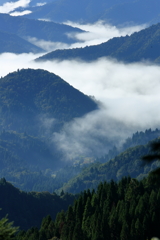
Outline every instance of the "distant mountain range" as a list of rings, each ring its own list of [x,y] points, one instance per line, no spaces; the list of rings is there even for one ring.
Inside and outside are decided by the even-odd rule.
[[[0,53],[9,52],[18,54],[21,53],[28,53],[32,52],[33,53],[37,53],[44,52],[44,50],[34,45],[20,37],[14,34],[9,33],[0,31]]]
[[[87,61],[92,61],[102,57],[106,57],[115,58],[120,61],[129,62],[135,62],[139,61],[146,60],[152,61],[158,63],[160,62],[160,24],[152,25],[152,26],[138,32],[134,33],[130,36],[120,37],[116,37],[104,43],[98,45],[81,48],[69,49],[61,50],[57,50],[50,53],[46,54],[38,59],[36,60],[50,60],[57,59],[61,60],[70,59],[81,59]]]
[[[12,52],[16,53],[31,52],[42,52],[45,50],[40,48],[39,48],[30,44],[30,40],[32,43],[32,39],[35,39],[34,44],[35,46],[36,42],[40,40],[54,42],[68,43],[72,43],[76,41],[72,39],[67,36],[68,33],[79,33],[84,32],[81,30],[67,25],[50,22],[42,21],[20,17],[14,17],[7,14],[0,14],[0,31],[3,32],[3,36],[1,32],[1,41],[6,43],[1,45],[1,52]]]
[[[109,1],[102,0],[99,2],[95,0],[84,0],[80,1],[70,0],[56,0],[58,1],[53,1],[40,7],[30,8],[32,12],[31,14],[27,15],[27,17],[36,19],[41,18],[49,19],[53,21],[60,22],[68,21],[68,20],[76,22],[95,22],[101,19],[106,21],[114,25],[131,24],[140,24],[147,23],[151,24],[159,22],[160,18],[160,4],[159,0],[107,0]]]

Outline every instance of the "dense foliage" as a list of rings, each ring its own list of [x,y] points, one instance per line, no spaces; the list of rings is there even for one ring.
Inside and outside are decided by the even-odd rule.
[[[40,227],[40,225],[42,218],[49,214],[50,214],[53,219],[57,216],[55,215],[62,210],[67,210],[68,206],[74,202],[75,196],[67,193],[65,195],[62,191],[61,197],[54,193],[50,194],[49,192],[23,192],[16,188],[11,184],[7,182],[3,177],[0,181],[0,206],[2,209],[0,212],[0,219],[7,214],[9,221],[14,221],[15,226],[20,226],[21,229],[27,229],[33,226]]]
[[[140,182],[135,179],[127,178],[123,178],[118,184],[113,181],[109,183],[104,182],[99,185],[97,191],[84,191],[74,203],[74,205],[70,206],[65,214],[64,211],[57,214],[55,222],[48,216],[43,219],[40,230],[33,227],[26,232],[22,231],[17,236],[16,240],[30,240],[32,239],[37,240],[41,239],[45,240],[50,239],[75,240],[102,240],[106,239],[113,240],[123,240],[134,239],[132,240],[150,239],[154,236],[160,237],[160,231],[159,227],[160,217],[160,200],[159,179],[158,181],[151,177]]]
[[[59,188],[63,186],[64,182],[66,182],[80,172],[83,166],[79,164],[74,165],[70,163],[66,163],[62,162],[62,157],[60,153],[53,149],[53,144],[52,146],[48,143],[42,139],[28,135],[25,133],[10,132],[6,131],[2,131],[0,134],[0,178],[5,177],[9,181],[22,190],[29,191],[47,191],[52,192]]]
[[[37,59],[38,60],[44,60],[59,59],[59,60],[79,58],[86,61],[92,61],[102,57],[108,57],[115,58],[120,61],[131,62],[137,62],[143,60],[150,60],[159,63],[160,61],[159,56],[160,58],[160,53],[159,40],[160,34],[159,27],[160,29],[160,24],[156,24],[139,32],[135,32],[130,36],[120,37],[116,37],[104,43],[98,45],[81,48],[69,49],[61,50],[57,50],[47,54]]]
[[[39,134],[43,135],[45,130],[45,122],[47,126],[51,130],[53,126],[58,128],[61,124],[70,120],[76,117],[79,117],[97,108],[97,104],[90,98],[71,86],[66,82],[56,75],[43,70],[23,69],[9,74],[3,78],[0,79],[0,129],[10,130],[14,130],[20,132],[26,132],[35,135]]]
[[[25,133],[19,133],[11,131],[2,131],[0,134],[0,177],[4,177],[9,181],[22,190],[27,191],[47,191],[51,192],[55,191],[60,193],[62,190],[74,193],[77,193],[84,190],[84,189],[96,187],[99,183],[101,181],[113,179],[116,181],[127,175],[131,175],[133,177],[141,178],[146,175],[158,165],[158,161],[148,165],[142,166],[140,159],[142,155],[149,153],[149,145],[146,144],[160,135],[160,132],[157,128],[154,132],[150,129],[143,132],[138,132],[126,140],[120,149],[114,148],[110,150],[108,154],[95,160],[91,158],[83,158],[81,157],[68,162],[63,162],[64,156],[54,148],[54,145],[49,142],[45,141],[45,138],[40,139],[40,138],[31,136]]]
[[[7,217],[3,217],[5,218],[0,219],[0,240],[12,240],[14,236],[14,234],[18,231],[18,227],[14,227],[13,224],[13,222],[9,222]]]
[[[98,186],[101,181],[109,181],[112,179],[116,181],[120,180],[123,176],[130,176],[134,178],[141,179],[146,176],[152,171],[156,168],[160,166],[159,161],[155,161],[149,164],[142,163],[142,157],[151,153],[150,147],[150,143],[152,143],[147,141],[154,139],[154,137],[159,136],[159,130],[152,131],[150,130],[146,130],[145,133],[141,132],[133,135],[132,138],[128,138],[122,147],[123,151],[119,154],[117,149],[110,151],[110,153],[102,158],[97,159],[103,163],[98,162],[89,166],[89,167],[84,169],[83,171],[63,185],[63,186],[59,191],[63,190],[68,192],[77,193],[84,190],[89,188],[92,189]],[[158,143],[160,140],[158,137],[157,139]],[[116,156],[113,155],[115,150]],[[110,156],[110,161],[109,159]]]

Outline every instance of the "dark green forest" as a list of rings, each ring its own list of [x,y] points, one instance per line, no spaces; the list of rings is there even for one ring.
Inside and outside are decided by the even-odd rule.
[[[96,100],[94,96],[88,96],[73,87],[60,77],[42,69],[19,69],[0,78],[0,240],[150,240],[154,237],[160,238],[160,129],[148,129],[134,133],[125,140],[122,136],[116,137],[112,141],[108,133],[99,134],[102,130],[102,126],[97,123],[95,136],[90,129],[81,135],[75,131],[80,120],[85,121],[90,116],[90,122],[93,116],[102,108],[103,103]],[[123,62],[125,64],[139,62],[151,62],[157,66],[160,62],[160,27],[159,0],[103,0],[99,2],[95,0],[53,0],[43,1],[34,0],[24,7],[19,7],[16,11],[31,10],[32,13],[25,16],[16,16],[0,13],[0,53],[41,53],[46,55],[34,60],[39,61],[75,59],[86,62],[90,62],[106,57],[111,60]],[[114,24],[116,30],[120,31],[129,26],[145,23],[147,28],[128,36],[112,38],[108,41],[98,45],[72,49],[58,50],[46,54],[46,50],[38,47],[43,44],[56,45],[53,49],[58,46],[80,42],[76,34],[86,33],[80,29],[63,23],[69,20],[87,24],[91,27],[97,26],[96,20],[104,20],[108,22],[101,22],[103,26]],[[84,138],[88,140],[85,147],[90,151],[78,151]],[[87,41],[83,35],[81,42]]]
[[[55,219],[52,219],[49,215],[43,218],[40,228],[34,226],[26,231],[20,231],[15,238],[17,240],[40,240],[57,239],[76,240],[87,239],[85,240],[93,239],[98,240],[111,239],[115,240],[132,239],[150,239],[154,236],[160,237],[159,223],[160,221],[160,192],[159,188],[160,180],[155,177],[151,176],[141,181],[128,177],[122,178],[117,184],[113,181],[109,182],[100,183],[97,189],[92,191],[88,190],[81,193],[78,199],[74,201],[74,204],[69,206],[67,211],[62,211],[57,214]]]
[[[58,76],[52,73],[40,69],[36,70],[30,69],[22,69],[15,72],[11,73],[4,77],[0,79],[0,129],[10,130],[14,130],[22,133],[26,132],[32,135],[43,135],[43,132],[41,119],[46,118],[54,121],[54,130],[59,128],[65,122],[72,120],[73,118],[82,116],[89,112],[97,109],[98,107],[96,102],[92,99],[74,88]]]
[[[89,188],[92,189],[98,186],[101,181],[108,181],[112,179],[116,181],[120,180],[123,176],[127,176],[129,175],[136,178],[141,178],[147,175],[150,171],[160,165],[157,161],[148,165],[142,165],[140,160],[142,156],[150,152],[149,144],[151,140],[158,138],[160,132],[157,128],[154,132],[150,129],[143,132],[136,132],[132,137],[127,139],[119,150],[115,146],[106,155],[99,158],[92,159],[81,157],[65,163],[63,154],[54,147],[54,145],[47,142],[45,138],[40,138],[29,135],[25,133],[19,133],[12,131],[2,131],[0,134],[0,177],[4,177],[9,181],[19,188],[26,191],[48,191],[51,193],[55,191],[59,193],[63,190],[66,192],[77,193]]]
[[[14,225],[20,227],[20,229],[27,230],[33,226],[40,227],[42,218],[50,214],[53,219],[57,216],[55,215],[62,210],[67,210],[68,206],[72,204],[76,196],[66,193],[64,195],[63,191],[60,196],[53,192],[51,193],[47,192],[26,192],[22,191],[15,187],[10,183],[5,180],[5,178],[1,178],[0,183],[0,208],[1,206],[0,214],[0,218],[2,218],[8,214],[8,218],[10,221],[14,221]]]
[[[39,191],[46,190],[51,192],[61,187],[63,183],[67,181],[81,171],[81,165],[71,166],[69,162],[65,162],[66,158],[57,148],[56,144],[51,139],[53,132],[59,132],[65,123],[70,121],[77,117],[81,117],[89,112],[96,110],[98,107],[97,102],[74,88],[58,76],[55,75],[43,70],[23,69],[9,74],[3,78],[0,79],[0,177],[5,177],[21,189],[28,191]],[[61,169],[57,174],[57,169],[64,167],[63,174]]]
[[[108,161],[107,162],[108,156],[101,159],[105,162],[103,163],[97,162],[89,166],[82,171],[73,178],[63,185],[64,186],[60,188],[60,192],[62,189],[67,192],[78,193],[86,189],[95,189],[100,182],[113,180],[118,182],[122,177],[127,176],[131,176],[132,178],[141,179],[147,176],[149,172],[150,172],[160,166],[160,164],[158,160],[148,164],[142,162],[142,157],[148,154],[152,154],[150,147],[151,141],[147,144],[139,145],[132,147],[130,147],[126,150],[117,155],[113,158]],[[159,138],[155,140],[159,143],[160,139]]]
[[[160,49],[159,45],[160,31],[160,23],[152,26],[138,32],[133,33],[131,36],[117,37],[113,38],[108,41],[98,45],[92,46],[88,46],[84,48],[79,48],[60,50],[56,50],[50,53],[48,53],[41,57],[35,60],[37,61],[41,61],[57,59],[61,60],[70,59],[80,59],[86,61],[93,61],[99,58],[105,57],[114,58],[119,61],[123,61],[127,63],[130,62],[136,62],[140,61],[147,60],[157,63],[159,63],[160,59]]]

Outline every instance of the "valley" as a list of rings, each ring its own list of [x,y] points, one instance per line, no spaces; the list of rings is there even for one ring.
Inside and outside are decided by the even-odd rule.
[[[160,56],[160,34],[159,1],[141,0],[133,0],[95,1],[51,0],[45,1],[29,0],[9,2],[5,0],[0,3],[0,132],[0,239],[7,235],[7,239],[24,240],[105,240],[150,239],[154,236],[160,238],[159,225],[159,174],[160,116],[159,112],[160,72],[159,62]],[[142,161],[145,155],[147,161]]]

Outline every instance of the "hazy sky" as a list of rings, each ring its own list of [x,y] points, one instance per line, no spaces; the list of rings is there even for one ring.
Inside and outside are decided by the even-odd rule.
[[[103,58],[90,63],[79,61],[56,61],[35,63],[32,60],[39,56],[32,54],[25,54],[17,55],[9,53],[0,54],[0,64],[1,68],[0,72],[0,76],[4,76],[10,72],[23,68],[32,68],[36,69],[40,68],[45,69],[58,75],[73,86],[88,95],[94,96],[99,101],[102,103],[100,109],[81,118],[76,119],[65,126],[63,133],[58,134],[54,134],[52,140],[57,142],[59,148],[67,153],[69,157],[77,156],[75,154],[83,154],[90,155],[95,147],[100,151],[105,151],[102,153],[106,153],[108,149],[101,145],[99,141],[95,140],[94,136],[104,137],[105,136],[118,145],[132,133],[150,128],[154,129],[160,127],[160,114],[158,110],[160,102],[160,67],[148,62],[144,62],[132,64],[125,64],[112,59]],[[113,32],[119,36],[120,33],[125,34],[125,29],[127,34],[131,33],[133,29],[128,27],[119,30],[111,26],[107,27],[108,36],[106,36],[106,25],[97,28],[97,24],[94,26],[90,26],[93,34],[86,35],[84,39],[91,42],[95,41],[97,35],[97,41],[107,38],[113,37]],[[85,27],[89,30],[89,25]],[[139,30],[142,26],[136,28]],[[75,152],[71,151],[75,148]]]

